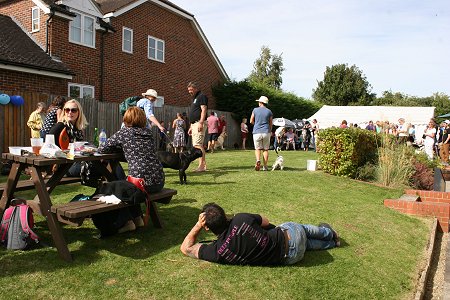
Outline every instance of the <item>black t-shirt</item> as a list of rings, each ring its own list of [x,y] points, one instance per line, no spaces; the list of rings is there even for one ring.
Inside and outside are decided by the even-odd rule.
[[[261,227],[262,220],[261,215],[241,213],[233,217],[227,230],[219,236],[217,240],[210,244],[201,246],[199,252],[199,258],[208,261],[226,264],[247,265],[273,265],[280,264],[283,260],[285,248],[284,236],[280,228],[276,228],[268,230]]]
[[[442,142],[444,143],[447,139],[450,132],[450,128],[446,128],[443,130],[442,137]],[[450,142],[446,143],[449,144]]]
[[[191,105],[190,116],[189,118],[191,123],[194,123],[200,120],[201,116],[201,105],[208,105],[208,98],[200,91],[198,91],[194,97],[193,101]]]

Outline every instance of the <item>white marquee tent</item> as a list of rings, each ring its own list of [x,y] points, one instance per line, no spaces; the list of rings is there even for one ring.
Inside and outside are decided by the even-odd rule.
[[[430,119],[434,117],[434,113],[435,107],[409,107],[387,106],[330,106],[324,105],[323,107],[308,119],[309,120],[317,119],[320,128],[323,129],[331,127],[339,127],[342,121],[346,120],[348,124],[358,124],[358,127],[365,128],[370,120],[374,122],[379,121],[388,121],[397,125],[400,118],[404,118],[406,123],[411,123],[415,128],[415,133],[416,139],[419,139],[422,135]]]
[[[339,127],[343,119],[346,120],[348,124],[352,123],[364,128],[371,119],[374,123],[377,121],[388,121],[397,124],[400,118],[404,118],[406,123],[410,123],[416,126],[423,125],[427,125],[430,119],[434,117],[434,113],[435,107],[409,107],[387,106],[330,106],[324,105],[321,109],[308,119],[310,120],[315,119],[318,121],[320,128]]]

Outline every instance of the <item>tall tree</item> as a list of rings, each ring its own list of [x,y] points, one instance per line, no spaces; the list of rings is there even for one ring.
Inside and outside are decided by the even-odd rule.
[[[261,47],[260,57],[255,61],[253,70],[249,76],[248,79],[250,82],[261,83],[268,86],[273,88],[280,89],[282,84],[282,72],[285,70],[283,66],[282,54],[279,55],[275,54],[271,55],[271,51],[266,45]]]
[[[339,64],[326,68],[323,81],[318,82],[318,87],[313,92],[313,98],[317,101],[329,105],[345,106],[350,105],[370,105],[375,98],[375,94],[371,92],[372,88],[365,76],[359,68],[354,65],[350,67],[346,64]]]

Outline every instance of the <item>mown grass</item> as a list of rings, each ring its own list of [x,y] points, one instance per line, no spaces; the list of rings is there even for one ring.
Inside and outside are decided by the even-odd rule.
[[[403,192],[399,189],[389,189],[345,178],[336,177],[320,172],[306,171],[306,159],[317,159],[317,153],[296,151],[283,152],[286,166],[284,171],[254,172],[254,151],[226,151],[207,155],[209,172],[197,174],[188,171],[188,185],[179,186],[177,171],[166,170],[167,179],[166,186],[179,191],[169,205],[159,205],[161,216],[165,224],[164,229],[149,228],[104,239],[97,239],[98,232],[91,222],[87,221],[79,228],[64,226],[63,231],[75,261],[69,264],[59,258],[55,248],[46,247],[34,250],[11,252],[0,249],[0,294],[2,298],[67,299],[299,299],[399,299],[411,297],[430,230],[430,221],[404,215],[383,206],[383,199],[399,197]],[[182,240],[195,222],[202,205],[212,201],[219,203],[228,213],[247,212],[264,214],[274,224],[289,221],[317,224],[322,221],[330,222],[342,235],[342,247],[327,251],[307,252],[303,261],[294,266],[278,267],[224,266],[184,257],[179,250]],[[67,202],[78,193],[91,194],[94,190],[78,185],[58,187],[52,195],[55,203]],[[37,216],[36,231],[45,243],[53,245],[45,220]],[[214,238],[211,234],[202,233],[199,239],[208,240]],[[271,152],[269,161],[273,162],[275,154]],[[196,161],[190,168],[196,167]]]

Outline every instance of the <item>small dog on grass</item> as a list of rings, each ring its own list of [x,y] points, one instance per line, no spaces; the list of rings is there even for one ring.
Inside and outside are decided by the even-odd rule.
[[[282,156],[278,154],[278,150],[279,149],[275,148],[275,151],[277,155],[277,158],[272,166],[272,171],[279,169],[279,170],[283,170],[284,168],[284,161],[283,156]]]
[[[272,166],[272,171],[276,170],[280,169],[278,170],[283,170],[284,168],[284,161],[283,156],[279,155],[278,154],[277,158]]]
[[[202,151],[197,148],[192,148],[180,153],[172,153],[164,151],[158,151],[157,156],[163,167],[171,168],[172,169],[179,170],[179,174],[180,184],[187,184],[186,178],[186,174],[185,172],[188,168],[192,161],[196,160],[198,158],[202,157]]]

